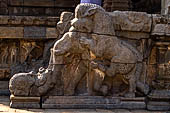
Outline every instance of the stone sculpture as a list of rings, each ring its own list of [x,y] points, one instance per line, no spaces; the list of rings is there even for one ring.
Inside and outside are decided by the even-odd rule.
[[[101,7],[97,5],[85,3],[77,6],[75,13],[75,18],[71,22],[71,26],[69,32],[65,33],[62,38],[55,42],[54,46],[51,50],[51,55],[49,65],[47,69],[41,68],[38,73],[22,73],[14,75],[11,79],[9,87],[12,94],[20,96],[32,96],[39,95],[37,96],[45,95],[50,89],[54,87],[56,83],[57,77],[61,76],[63,80],[64,84],[63,91],[64,89],[64,95],[74,95],[77,86],[80,81],[84,76],[88,76],[87,82],[88,86],[88,95],[98,95],[98,93],[102,93],[102,95],[107,95],[110,89],[109,85],[105,79],[107,76],[112,78],[117,75],[123,75],[123,79],[127,81],[129,85],[129,89],[125,96],[130,97],[135,97],[136,88],[138,88],[145,94],[147,94],[149,90],[148,86],[143,84],[139,79],[141,74],[142,68],[142,58],[140,53],[134,47],[127,43],[119,39],[115,35],[115,31],[113,25],[112,17]],[[66,22],[63,29],[59,28],[59,30],[62,34],[66,29],[66,26],[69,25],[70,20]],[[20,83],[24,83],[22,88],[17,87]],[[58,22],[58,26],[62,26],[62,22]],[[68,20],[73,18],[70,16]],[[106,84],[103,83],[106,82]]]
[[[89,4],[81,4],[77,6],[75,13],[75,20],[74,18],[72,22],[73,28],[71,29],[72,31],[89,33],[92,35],[89,37],[81,37],[80,39],[80,43],[82,44],[93,53],[96,57],[92,62],[94,67],[92,68],[98,69],[106,74],[106,76],[114,76],[118,74],[123,75],[123,78],[127,80],[129,83],[129,93],[125,94],[129,97],[135,97],[136,87],[136,85],[144,91],[144,88],[147,88],[146,92],[143,93],[148,93],[148,89],[144,84],[140,83],[139,78],[141,74],[142,68],[142,58],[140,53],[133,47],[129,44],[122,41],[115,36],[115,32],[113,26],[112,20],[108,13],[107,13],[100,7],[95,5]],[[95,89],[98,91],[102,90],[104,94],[107,94],[107,90],[108,90],[106,86],[102,87],[103,86],[93,85],[95,86],[99,86]],[[93,83],[96,84],[103,84],[99,82],[102,82],[105,78],[103,77],[98,78],[103,80],[94,81]],[[94,73],[98,74],[98,71],[94,70],[95,71]],[[105,63],[110,60],[109,64]],[[93,75],[96,77],[98,76]]]

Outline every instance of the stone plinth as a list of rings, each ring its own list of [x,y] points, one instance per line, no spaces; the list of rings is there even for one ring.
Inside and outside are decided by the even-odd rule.
[[[147,109],[150,110],[159,111],[157,110],[162,111],[166,111],[170,110],[170,105],[169,101],[170,97],[170,91],[166,90],[156,90],[152,91],[148,97],[148,101],[149,100],[147,104]]]
[[[40,97],[19,97],[11,95],[10,98],[11,101],[10,106],[12,108],[40,108]]]
[[[127,98],[111,97],[93,96],[50,96],[47,98],[43,98],[42,108],[50,108],[65,109],[69,108],[70,109],[80,109],[78,108],[85,109],[120,109],[118,108],[125,109],[145,109],[146,106],[144,100],[146,99],[142,98]]]

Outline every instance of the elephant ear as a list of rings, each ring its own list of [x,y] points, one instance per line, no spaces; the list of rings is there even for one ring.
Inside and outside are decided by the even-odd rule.
[[[97,12],[97,8],[95,7],[93,8],[89,8],[82,17],[92,16],[93,15]]]

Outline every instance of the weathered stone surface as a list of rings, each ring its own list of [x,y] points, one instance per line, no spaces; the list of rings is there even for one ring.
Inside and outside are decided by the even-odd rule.
[[[24,33],[23,31],[24,31],[23,27],[0,27],[0,38],[23,38],[24,34],[23,36]]]
[[[2,25],[6,24],[4,25],[8,24],[8,21],[10,17],[8,16],[1,16],[0,19],[0,24]]]
[[[147,103],[147,108],[148,110],[157,111],[169,111],[170,110],[170,106],[169,102],[165,102],[157,101],[158,102],[152,101],[154,102],[150,101],[152,102]]]
[[[155,27],[152,32],[152,35],[165,36],[170,36],[170,25],[166,24],[158,24],[156,25],[155,26]]]
[[[10,70],[8,69],[2,69],[4,68],[0,69],[0,79],[9,79],[10,77]]]
[[[109,12],[111,12],[117,10],[125,11],[130,10],[131,6],[131,1],[129,0],[112,0],[114,1],[108,0],[104,0],[103,5],[104,9]]]
[[[34,7],[32,6],[36,7],[34,6],[49,7],[75,7],[77,5],[75,1],[71,1],[67,0],[63,1],[58,0],[52,1],[54,0],[36,0],[38,1],[30,0],[23,0],[25,1],[21,0],[14,0],[16,1],[10,0],[10,5],[15,6],[30,6]]]
[[[11,102],[10,105],[11,108],[30,108],[35,109],[40,108],[40,104],[36,102]]]
[[[116,11],[108,14],[111,14],[113,17],[114,24],[113,25],[115,26],[115,30],[131,31],[142,32],[148,32],[148,34],[151,30],[152,19],[151,16],[146,13],[140,12],[141,13],[137,12],[132,12],[128,11],[130,12],[126,11],[124,12],[118,11]]]
[[[150,37],[149,33],[138,32],[134,32],[122,31],[116,31],[116,36],[120,37],[124,37],[125,40],[126,38],[129,39],[133,39],[137,40],[142,39],[148,39]]]
[[[162,100],[166,100],[170,99],[170,91],[168,90],[153,90],[148,96],[150,100],[158,100],[158,99]]]
[[[34,26],[43,26],[41,25],[45,26],[49,26],[56,27],[57,21],[60,19],[57,17],[42,17],[38,16],[40,17],[36,16],[0,16],[0,25],[9,25],[13,26],[13,25],[17,26],[21,26],[25,25],[26,26],[31,26],[29,25]]]
[[[8,89],[9,88],[8,84],[9,86],[9,81],[0,81],[0,89]]]
[[[170,97],[170,91],[168,90],[153,90],[148,96],[147,109],[149,110],[153,110],[156,111],[158,110],[161,111],[159,110],[164,111],[170,110],[170,105],[169,101]]]
[[[10,5],[12,5],[16,6],[17,5],[22,6],[23,4],[23,0],[14,0],[16,1],[12,0],[9,0]]]
[[[21,7],[9,7],[8,10],[9,10],[9,14],[12,15],[22,15],[23,14],[23,10],[25,10]]]
[[[139,98],[130,98],[132,99],[119,98],[105,97],[97,96],[99,97],[95,96],[53,96],[52,98],[52,96],[48,98],[42,103],[42,108],[56,108],[61,109],[66,108],[77,109],[81,108],[96,109],[120,109],[118,108],[127,109],[145,109],[146,106],[143,99]]]
[[[10,101],[11,100],[14,102],[40,102],[40,97],[23,97],[11,95],[10,97]]]
[[[24,0],[24,1],[23,5],[28,6],[43,6],[50,7],[48,6],[53,7],[54,7],[54,1],[52,0],[35,0],[37,1],[33,0]]]
[[[10,96],[11,104],[10,102],[10,107],[15,108],[40,108],[40,97],[17,97],[12,95]]]
[[[25,7],[23,11],[24,14],[27,15],[45,15],[45,8],[37,7],[39,8],[29,7]]]
[[[9,86],[9,81],[0,81],[0,96],[9,96],[10,95]],[[0,101],[1,101],[1,100],[0,99]]]
[[[55,28],[46,28],[46,38],[56,38],[56,40],[59,36],[59,31]]]
[[[32,39],[41,38],[45,38],[46,36],[46,28],[44,27],[38,27],[34,26],[32,27],[24,27],[24,38],[34,38]]]

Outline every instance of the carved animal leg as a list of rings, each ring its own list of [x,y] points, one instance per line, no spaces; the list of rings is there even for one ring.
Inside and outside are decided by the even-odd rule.
[[[144,93],[146,96],[149,92],[149,90],[150,90],[148,85],[143,83],[139,81],[137,81],[137,89]]]
[[[71,74],[75,76],[72,77],[66,78],[70,80],[67,80],[67,84],[65,80],[64,82],[65,86],[64,87],[64,95],[70,95],[68,96],[73,95],[75,94],[75,90],[78,84],[82,78],[86,75],[87,69],[84,65],[82,61],[81,60],[79,64],[76,64],[79,66],[76,66],[76,70],[69,70],[71,71],[75,71]],[[67,74],[68,76],[68,73]]]
[[[136,87],[136,77],[134,76],[135,74],[136,68],[135,68],[131,71],[133,72],[128,73],[131,75],[127,75],[130,77],[128,81],[129,81],[129,92],[125,94],[125,97],[134,98],[135,97]]]
[[[94,91],[100,92],[104,95],[106,95],[108,92],[108,88],[105,84],[104,86],[103,83],[105,77],[105,73],[104,73],[101,71],[97,69],[94,69],[93,72],[93,76],[92,74],[93,78],[93,84],[92,82]]]

